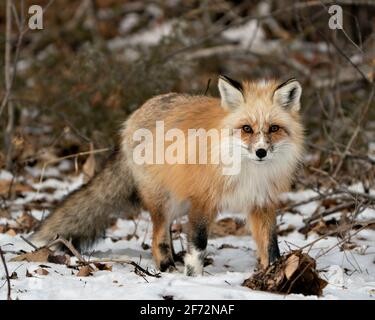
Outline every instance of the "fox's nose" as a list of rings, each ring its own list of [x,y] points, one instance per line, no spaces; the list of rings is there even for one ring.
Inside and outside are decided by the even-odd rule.
[[[267,153],[267,151],[265,149],[261,148],[256,150],[256,155],[261,159],[265,157],[266,157]]]

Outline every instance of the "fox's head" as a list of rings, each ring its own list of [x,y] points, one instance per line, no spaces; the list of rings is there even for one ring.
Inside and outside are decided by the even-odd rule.
[[[236,146],[241,148],[242,159],[246,159],[255,164],[275,164],[279,162],[294,164],[298,161],[302,154],[303,131],[299,116],[300,104],[302,89],[298,81],[294,79],[281,83],[274,80],[253,82],[245,82],[241,83],[224,76],[220,76],[218,84],[221,97],[221,101],[222,107],[228,111],[228,115],[224,120],[224,126],[228,128],[237,129],[241,129],[241,139],[236,141]]]

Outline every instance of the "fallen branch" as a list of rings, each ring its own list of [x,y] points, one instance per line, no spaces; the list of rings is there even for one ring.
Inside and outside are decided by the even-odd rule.
[[[160,273],[156,273],[154,274],[143,268],[135,262],[131,260],[117,259],[108,259],[98,260],[86,261],[83,257],[73,245],[72,243],[65,239],[61,237],[60,237],[47,244],[46,247],[48,248],[60,243],[61,243],[67,247],[78,260],[79,265],[88,265],[98,263],[114,262],[115,263],[129,264],[135,267],[137,269],[136,270],[140,271],[149,276],[160,278]]]
[[[312,202],[325,199],[329,197],[338,193],[338,191],[336,190],[334,190],[328,193],[319,195],[305,200],[300,201],[288,206],[281,207],[278,211],[286,212],[291,210],[299,206],[307,204],[311,202]]]
[[[128,264],[134,266],[135,268],[136,269],[149,276],[159,278],[161,277],[160,273],[152,273],[146,269],[142,268],[140,265],[135,262],[131,260],[125,259],[97,259],[99,260],[94,260],[88,261],[84,263],[79,263],[86,265],[98,263],[113,263]]]
[[[350,201],[351,202],[346,202],[338,205],[334,207],[329,209],[322,212],[318,212],[312,215],[311,217],[304,219],[304,222],[308,224],[314,221],[319,219],[330,215],[338,212],[342,210],[349,209],[356,205],[355,204],[354,202]]]
[[[55,245],[61,243],[67,247],[71,252],[78,260],[81,264],[82,263],[86,264],[87,262],[73,245],[72,243],[65,239],[59,236],[58,238],[52,241],[45,246],[47,248],[53,247]]]

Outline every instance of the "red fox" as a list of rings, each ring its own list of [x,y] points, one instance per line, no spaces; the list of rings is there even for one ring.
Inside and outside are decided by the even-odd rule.
[[[302,87],[295,78],[282,83],[275,80],[246,82],[241,83],[221,75],[218,82],[220,98],[172,93],[156,96],[147,101],[126,120],[121,131],[121,145],[103,169],[90,182],[71,194],[46,218],[33,236],[33,240],[45,242],[50,241],[58,234],[70,240],[79,248],[90,246],[108,227],[113,214],[134,214],[144,209],[150,212],[153,225],[152,252],[157,267],[162,271],[175,271],[175,258],[170,231],[171,224],[176,217],[187,214],[189,219],[188,248],[185,258],[185,274],[191,276],[202,275],[210,224],[214,221],[217,213],[224,210],[242,213],[248,217],[253,237],[256,243],[261,266],[265,267],[276,260],[280,255],[277,241],[275,208],[277,207],[279,194],[288,190],[303,153],[303,128],[299,115]],[[187,136],[190,129],[218,130],[225,129],[237,129],[240,133],[239,138],[227,141],[235,150],[240,151],[240,170],[238,174],[226,175],[222,172],[222,164],[203,163],[152,163],[138,164],[134,157],[135,152],[142,142],[135,138],[139,130],[146,130],[155,134],[157,121],[163,121],[165,130],[177,128]],[[173,144],[169,142],[152,146],[154,152],[165,151]],[[207,146],[209,154],[214,154],[217,146]],[[187,155],[186,149],[181,155]]]

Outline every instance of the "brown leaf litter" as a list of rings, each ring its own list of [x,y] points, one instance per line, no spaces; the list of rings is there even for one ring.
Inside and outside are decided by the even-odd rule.
[[[321,279],[316,269],[316,261],[312,258],[300,250],[295,250],[284,255],[274,263],[266,268],[256,272],[249,278],[244,281],[242,285],[254,290],[268,291],[274,293],[291,294],[291,293],[307,295],[314,295],[321,296],[324,288],[327,284],[326,280]]]
[[[27,253],[21,254],[11,259],[10,261],[17,262],[17,261],[38,262],[46,262],[60,264],[64,264],[69,265],[70,263],[70,259],[69,255],[65,254],[61,255],[57,255],[51,250],[47,248],[44,247],[37,250]]]
[[[246,223],[242,220],[230,218],[225,218],[213,223],[213,224],[210,231],[210,236],[213,238],[218,237],[222,237],[232,235],[241,236],[245,235],[249,235],[249,231],[246,227]]]
[[[87,277],[92,275],[92,271],[94,271],[89,265],[85,265],[80,268],[78,273],[77,274],[78,277]]]
[[[0,225],[0,233],[5,233],[11,236],[15,236],[20,233],[27,233],[35,229],[35,228],[39,223],[39,221],[30,214],[25,212],[24,212],[14,221],[12,221],[3,225]]]

